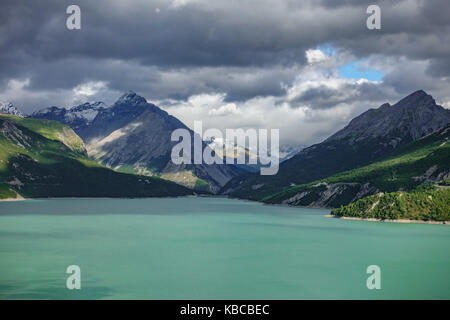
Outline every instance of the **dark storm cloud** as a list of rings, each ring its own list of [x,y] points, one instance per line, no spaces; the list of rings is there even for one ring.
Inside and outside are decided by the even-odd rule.
[[[161,67],[210,66],[228,65],[239,66],[270,64],[282,62],[290,63],[293,56],[298,55],[301,61],[304,47],[299,45],[298,35],[291,33],[282,33],[283,29],[276,25],[275,17],[269,20],[256,17],[251,21],[247,15],[240,15],[238,7],[236,12],[230,12],[225,8],[221,11],[211,11],[199,9],[195,6],[189,6],[178,9],[167,9],[169,2],[119,1],[77,1],[82,10],[82,31],[70,31],[65,28],[65,8],[73,1],[58,1],[52,0],[28,2],[22,6],[23,1],[10,1],[2,2],[2,36],[3,40],[2,47],[7,48],[9,52],[2,52],[2,58],[8,58],[10,54],[37,57],[45,61],[50,61],[72,57],[87,57],[97,59],[113,59],[136,60],[147,65],[157,65]],[[158,13],[154,12],[160,3],[164,9]],[[234,14],[228,17],[223,15]]]
[[[338,0],[297,1],[293,0],[265,0],[253,1],[231,0],[209,1],[196,0],[184,2],[136,0],[98,1],[77,0],[82,12],[82,30],[68,31],[65,26],[66,8],[74,1],[62,0],[28,1],[20,0],[2,0],[0,7],[0,89],[6,89],[11,79],[29,79],[28,90],[38,93],[54,90],[70,90],[80,84],[90,81],[104,81],[114,93],[132,89],[152,99],[176,98],[185,99],[190,95],[206,92],[224,92],[228,101],[242,101],[257,96],[281,96],[284,90],[281,84],[292,82],[298,67],[305,64],[305,50],[327,43],[337,48],[346,48],[356,59],[375,54],[386,56],[429,61],[427,67],[421,71],[427,74],[427,78],[417,72],[417,78],[405,79],[396,71],[386,74],[386,83],[401,92],[425,87],[430,77],[450,77],[450,23],[448,17],[449,2],[445,0],[426,1],[402,0]],[[337,102],[350,102],[326,88],[309,90],[302,98],[316,108],[328,108]],[[366,28],[366,6],[375,3],[381,6],[382,12],[382,30],[372,32]],[[369,96],[378,90],[372,85],[362,85],[358,89]],[[393,92],[386,87],[382,93]]]
[[[365,106],[375,107],[382,101],[388,102],[391,97],[396,96],[392,91],[388,85],[370,82],[357,83],[355,82],[342,82],[336,87],[331,87],[325,84],[320,85],[316,87],[309,88],[290,101],[292,107],[298,107],[307,106],[316,110],[323,110],[333,108],[340,104],[345,104],[350,105],[357,101],[360,103],[364,102]]]
[[[356,47],[362,54],[384,52],[388,49],[394,54],[410,54],[391,44],[396,38],[389,38],[374,45],[368,45],[380,35],[394,35],[398,33],[438,31],[449,24],[443,17],[442,11],[436,10],[429,0],[421,7],[413,1],[378,1],[383,10],[383,27],[381,32],[370,32],[365,27],[365,8],[374,1],[313,1],[309,4],[304,1],[218,1],[202,2],[202,6],[195,2],[176,9],[168,9],[170,2],[152,1],[77,1],[82,10],[82,31],[70,31],[65,28],[65,9],[72,1],[49,0],[29,2],[2,0],[2,47],[9,50],[1,52],[2,58],[10,58],[11,54],[21,59],[28,57],[38,57],[46,61],[71,57],[85,57],[97,59],[113,59],[136,60],[145,65],[157,65],[162,67],[211,66],[259,66],[283,63],[304,62],[303,50],[325,42],[343,43],[349,48]],[[426,54],[433,55],[434,48],[429,48]],[[402,5],[392,9],[392,3]],[[418,55],[421,47],[413,51]],[[160,7],[159,14],[154,10]],[[437,20],[431,19],[436,14]],[[403,38],[399,35],[401,43]]]
[[[292,103],[299,102],[303,104],[309,104],[313,103],[315,107],[320,109],[329,108],[339,103],[347,101],[342,95],[342,91],[333,89],[322,84],[321,86],[309,89],[305,91],[294,100],[293,99]]]

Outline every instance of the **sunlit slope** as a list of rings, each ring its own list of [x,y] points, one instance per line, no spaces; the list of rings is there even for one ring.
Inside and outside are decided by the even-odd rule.
[[[286,188],[263,199],[267,203],[281,203],[302,206],[338,207],[357,200],[365,196],[383,192],[391,192],[401,190],[412,190],[422,184],[440,182],[448,178],[450,171],[450,125],[438,132],[403,147],[387,158],[359,168],[347,171],[309,183]]]
[[[83,143],[79,137],[67,126],[54,121],[30,119],[22,119],[17,117],[1,114],[0,119],[0,198],[14,198],[20,195],[26,198],[31,197],[133,197],[174,196],[187,195],[192,193],[189,189],[161,179],[115,172],[90,160],[86,157]]]
[[[0,119],[16,123],[36,133],[41,135],[46,138],[52,140],[60,141],[72,150],[80,153],[85,154],[86,152],[84,144],[81,138],[67,125],[65,125],[57,121],[48,120],[44,119],[37,119],[25,118],[7,114],[0,114]]]

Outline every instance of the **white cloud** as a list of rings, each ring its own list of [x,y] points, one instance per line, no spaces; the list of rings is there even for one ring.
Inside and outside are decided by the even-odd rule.
[[[319,63],[327,60],[328,58],[329,60],[329,56],[328,56],[320,50],[316,49],[310,49],[305,52],[305,55],[308,63],[310,64]]]
[[[199,0],[172,0],[169,6],[169,8],[174,9],[180,8],[185,6],[189,3],[197,2]]]
[[[107,88],[107,83],[103,81],[90,81],[76,86],[73,90],[75,97],[89,97],[94,95]]]
[[[221,106],[224,102],[223,102],[226,96],[226,94],[222,93],[214,93],[212,94],[203,94],[193,95],[187,100],[188,105],[195,107],[217,107]]]
[[[210,110],[209,110],[208,114],[214,116],[222,116],[227,115],[238,114],[239,112],[235,103],[228,103],[218,108],[214,108]]]
[[[445,101],[447,102],[443,102],[442,106],[447,109],[450,109],[450,101]]]

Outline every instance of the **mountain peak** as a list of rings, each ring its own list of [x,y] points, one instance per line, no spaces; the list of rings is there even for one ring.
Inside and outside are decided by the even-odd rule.
[[[409,95],[412,96],[428,96],[428,95],[424,90],[420,89],[416,91]]]
[[[405,97],[395,104],[395,106],[410,107],[425,106],[434,105],[436,104],[434,98],[423,90],[418,90]]]
[[[349,139],[353,141],[365,139],[379,139],[379,138],[396,140],[413,141],[423,136],[431,133],[441,128],[450,122],[450,111],[442,107],[437,105],[433,97],[421,89],[407,96],[391,106],[388,104],[384,104],[377,109],[370,109],[352,120],[346,127],[330,137],[326,141],[342,139]]]
[[[116,102],[115,105],[123,104],[132,105],[136,105],[147,104],[147,100],[144,97],[140,96],[133,91],[131,90],[122,95]]]
[[[127,92],[122,95],[123,96],[130,95],[131,96],[135,96],[136,94],[137,93],[132,90],[128,90]]]

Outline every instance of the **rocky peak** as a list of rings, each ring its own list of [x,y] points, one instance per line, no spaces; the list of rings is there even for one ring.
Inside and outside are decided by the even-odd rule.
[[[135,92],[131,90],[124,94],[115,102],[114,106],[118,106],[122,105],[133,106],[147,105],[147,100],[141,96],[137,95]]]
[[[405,107],[409,108],[414,107],[421,107],[433,105],[437,105],[433,97],[422,90],[418,90],[397,102],[395,106],[398,107]]]
[[[24,117],[24,113],[23,115],[11,102],[5,101],[0,101],[0,113],[10,114],[13,115],[21,117]]]
[[[66,111],[66,109],[55,106],[51,106],[34,112],[31,115],[31,117],[39,117],[43,115],[51,114],[56,115],[63,115]],[[54,119],[49,119],[52,120]]]
[[[87,102],[77,106],[72,107],[70,110],[75,111],[92,110],[90,109],[96,110],[108,108],[108,106],[104,103],[100,101],[98,102],[91,103]]]
[[[370,109],[354,119],[344,128],[325,141],[330,141],[344,139],[350,139],[350,141],[359,140],[367,138],[394,137],[401,140],[408,140],[413,141],[425,135],[435,132],[450,122],[450,111],[436,104],[432,96],[421,90],[419,90],[402,99],[392,106],[386,103],[376,109]]]

